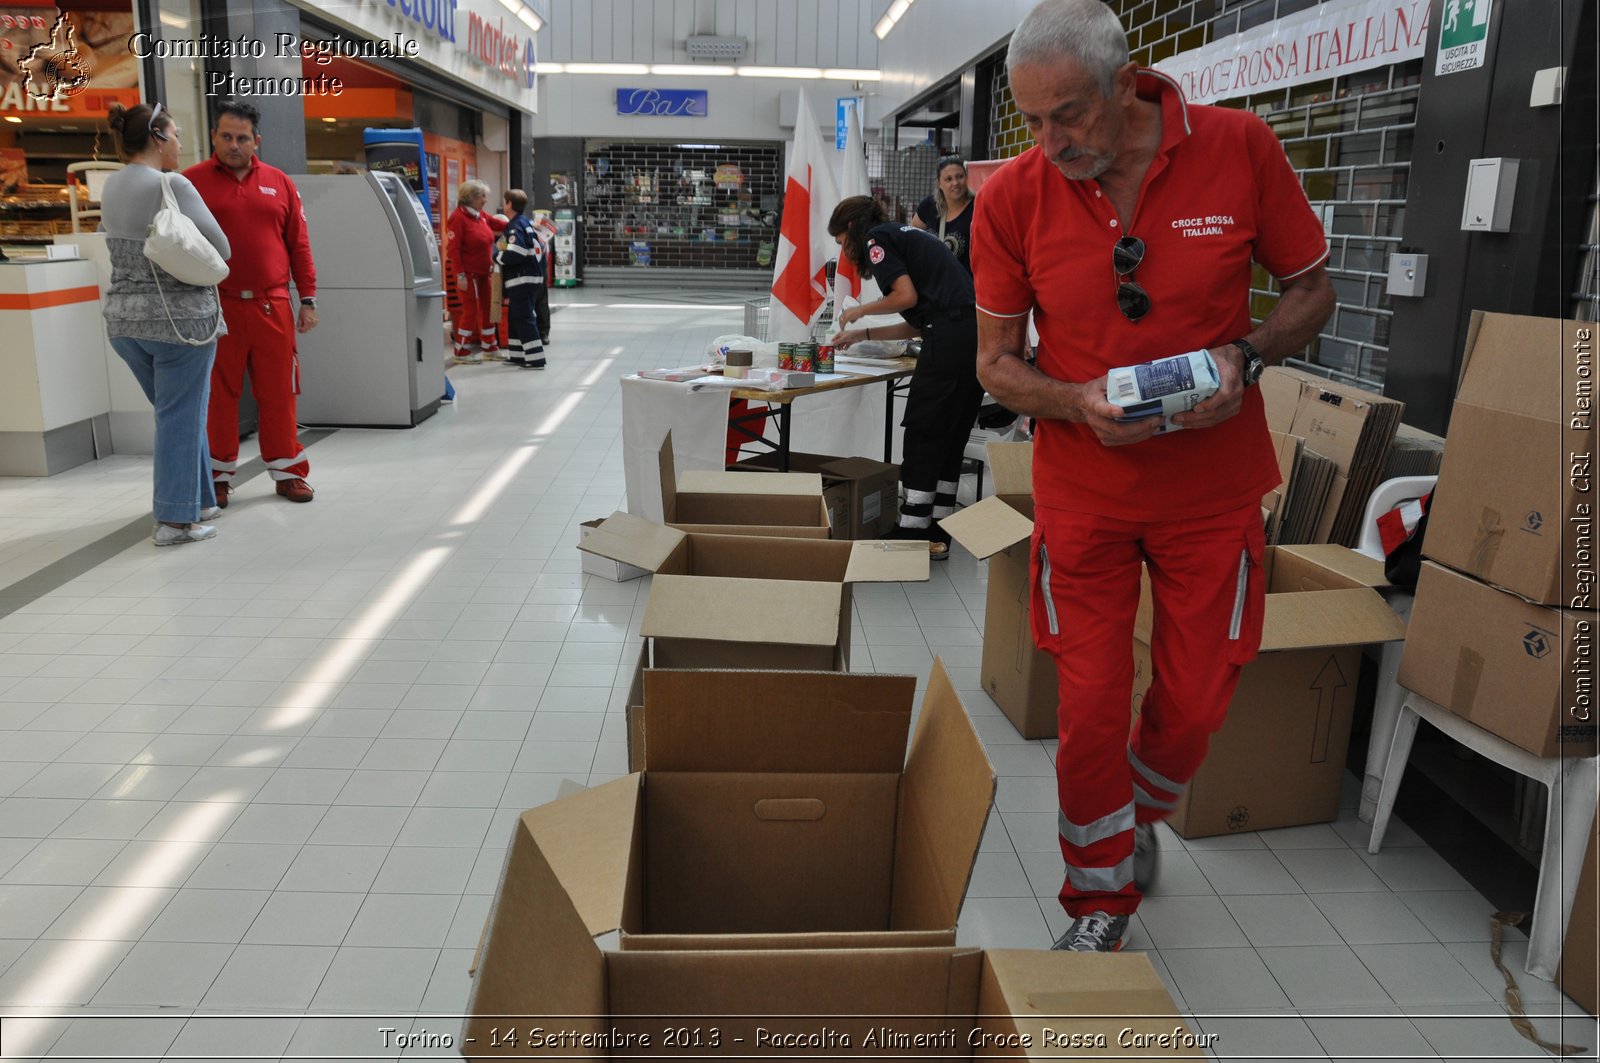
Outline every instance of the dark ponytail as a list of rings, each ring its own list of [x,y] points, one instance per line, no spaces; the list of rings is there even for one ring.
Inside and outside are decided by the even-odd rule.
[[[108,109],[108,123],[118,155],[125,161],[151,147],[152,117],[154,109],[150,104],[139,103],[130,108],[113,102]],[[154,127],[164,131],[173,124],[170,115],[164,112],[155,118]]]
[[[830,236],[845,236],[842,252],[854,263],[863,275],[870,269],[866,249],[867,232],[872,226],[888,220],[887,212],[883,205],[870,195],[859,195],[845,198],[837,205],[829,219],[827,230]]]

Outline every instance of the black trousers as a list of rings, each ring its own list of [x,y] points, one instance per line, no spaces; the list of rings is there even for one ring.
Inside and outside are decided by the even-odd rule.
[[[903,420],[901,483],[903,490],[898,535],[947,542],[950,537],[935,526],[938,520],[953,513],[964,452],[984,393],[976,374],[977,333],[975,311],[970,309],[936,318],[922,327],[922,352],[912,378]]]
[[[538,286],[533,301],[539,335],[546,341],[550,338],[550,316],[549,285],[548,281]]]

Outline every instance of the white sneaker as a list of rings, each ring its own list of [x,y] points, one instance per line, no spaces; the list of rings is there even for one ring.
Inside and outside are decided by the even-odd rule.
[[[199,521],[204,521],[215,520],[224,512],[220,506],[212,506],[202,510],[199,515]]]
[[[158,547],[168,546],[200,541],[216,537],[216,527],[208,525],[193,525],[183,528],[173,527],[167,524],[157,523],[152,536],[154,544]]]

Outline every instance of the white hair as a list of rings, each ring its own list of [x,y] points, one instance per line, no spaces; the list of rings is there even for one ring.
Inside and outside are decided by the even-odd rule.
[[[1023,20],[1011,37],[1007,58],[1007,71],[1026,65],[1046,63],[1064,58],[1079,63],[1098,81],[1102,96],[1109,96],[1114,90],[1114,74],[1129,61],[1126,33],[1115,15],[1103,0],[1043,0]]]
[[[486,182],[475,179],[469,179],[458,185],[457,200],[458,205],[470,205],[471,201],[479,194],[489,196],[490,189]]]

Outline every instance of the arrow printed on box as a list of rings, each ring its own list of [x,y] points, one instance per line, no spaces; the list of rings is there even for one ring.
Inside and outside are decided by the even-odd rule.
[[[1326,761],[1330,742],[1334,706],[1339,688],[1347,687],[1347,682],[1335,658],[1331,654],[1325,665],[1319,671],[1310,687],[1318,694],[1310,763],[1322,763]]]

